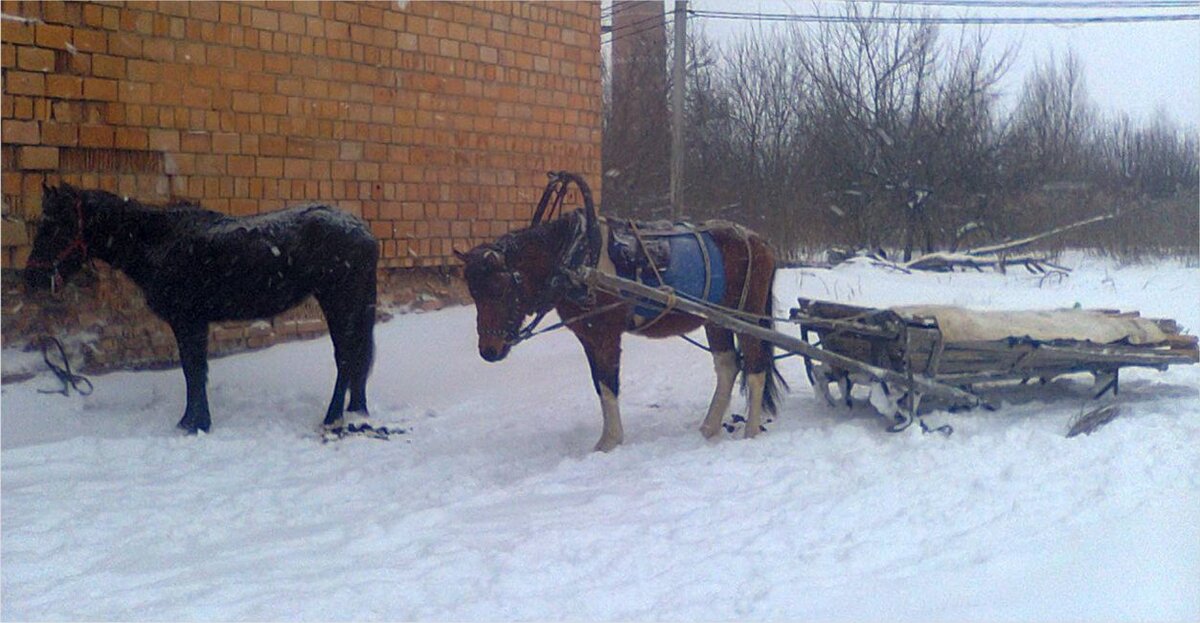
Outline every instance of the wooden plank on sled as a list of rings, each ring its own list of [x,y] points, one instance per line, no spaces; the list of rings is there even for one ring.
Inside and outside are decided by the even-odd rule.
[[[672,292],[600,272],[584,265],[575,271],[573,279],[591,289],[599,290],[626,300],[640,298],[651,300],[679,311],[706,319],[724,328],[761,339],[793,353],[801,355],[850,371],[861,373],[877,382],[882,382],[954,401],[965,406],[977,406],[980,402],[979,396],[937,381],[924,375],[910,375],[878,367],[816,347],[798,338],[743,320],[724,308],[679,297]]]

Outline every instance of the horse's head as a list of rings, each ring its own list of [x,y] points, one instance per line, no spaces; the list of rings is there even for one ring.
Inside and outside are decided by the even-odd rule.
[[[32,290],[48,287],[52,289],[75,274],[88,259],[88,249],[85,241],[83,191],[65,183],[56,188],[43,185],[42,218],[35,237],[31,253],[27,261],[24,275],[27,287]]]
[[[482,244],[464,254],[456,250],[455,254],[464,264],[464,275],[477,310],[478,349],[481,357],[490,362],[502,360],[518,339],[522,321],[528,312],[523,306],[526,284],[520,272],[509,267],[503,252],[493,244]]]

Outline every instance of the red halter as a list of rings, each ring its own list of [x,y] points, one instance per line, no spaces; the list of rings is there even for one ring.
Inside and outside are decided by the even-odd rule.
[[[84,263],[88,258],[88,242],[83,237],[83,198],[81,197],[76,200],[76,219],[78,226],[73,240],[62,249],[52,262],[42,262],[36,259],[27,259],[24,268],[51,269],[58,273],[60,264],[78,250],[83,257]]]
[[[89,258],[87,244],[84,238],[84,216],[82,206],[82,198],[77,198],[75,206],[77,221],[77,231],[75,237],[59,253],[53,261],[48,262],[31,259],[27,259],[26,268],[47,269],[52,270],[51,281],[51,289],[54,290],[58,279],[58,266],[78,250],[82,257],[82,261],[86,262]]]

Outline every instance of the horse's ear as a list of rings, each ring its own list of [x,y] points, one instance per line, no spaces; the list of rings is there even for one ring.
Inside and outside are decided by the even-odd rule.
[[[483,251],[483,258],[489,262],[492,265],[499,268],[503,268],[505,266],[506,258],[502,252],[494,248],[488,247]]]
[[[457,249],[452,249],[453,254],[457,259],[465,264],[468,259],[468,255],[465,253]]]

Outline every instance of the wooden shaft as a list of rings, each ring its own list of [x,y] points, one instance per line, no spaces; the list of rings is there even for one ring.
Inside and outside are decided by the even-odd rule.
[[[848,370],[863,373],[875,381],[884,382],[928,394],[948,398],[973,406],[979,404],[979,398],[970,393],[934,380],[924,375],[913,375],[911,382],[907,375],[867,364],[832,352],[815,347],[800,339],[739,319],[717,307],[674,296],[663,290],[603,273],[587,266],[575,270],[574,277],[581,284],[624,298],[630,295],[645,298],[665,305],[672,297],[676,309],[711,321],[727,329],[752,336],[792,352]]]

